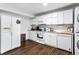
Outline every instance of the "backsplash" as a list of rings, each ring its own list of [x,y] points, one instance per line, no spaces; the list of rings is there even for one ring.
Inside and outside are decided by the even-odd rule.
[[[70,25],[61,25],[59,26],[48,26],[48,28],[53,28],[55,30],[67,30],[69,28],[74,28]]]
[[[63,32],[61,31],[65,32],[63,31],[68,32],[73,32],[73,25],[68,24],[70,25],[49,25],[41,24],[43,25],[38,25],[40,29],[41,28],[46,28],[53,29],[53,31],[56,31]],[[35,26],[36,26],[36,25],[35,24]]]

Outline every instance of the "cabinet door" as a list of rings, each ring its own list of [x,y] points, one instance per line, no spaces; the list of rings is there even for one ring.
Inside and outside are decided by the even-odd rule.
[[[62,35],[58,35],[57,37],[58,43],[58,48],[63,49],[69,51],[71,51],[71,36]]]
[[[31,31],[29,31],[29,39],[32,40],[33,35]]]
[[[73,24],[73,10],[71,9],[72,10],[68,10],[64,11],[64,16],[63,14],[64,20],[64,24]]]
[[[29,35],[27,35],[29,40],[30,38],[31,40],[31,30],[30,32],[29,30],[27,34]]]
[[[63,24],[63,12],[58,12],[58,17],[57,24]]]
[[[1,18],[1,53],[3,53],[7,51],[11,50],[11,16],[6,15],[2,15]]]
[[[51,46],[56,47],[56,34],[52,34],[46,33],[48,34],[44,34],[46,35],[45,38],[45,43]]]
[[[36,19],[37,18],[31,20],[31,26],[33,24],[37,24]]]
[[[45,18],[44,22],[47,24],[57,24],[57,13],[53,13],[51,14],[45,15],[45,17],[43,18]]]
[[[57,24],[57,17],[48,17],[46,20],[47,23],[45,24]]]
[[[12,17],[12,49],[20,46],[21,42],[20,37],[21,32],[20,34],[20,24],[17,24],[17,20],[21,21],[20,20],[20,19],[16,17]]]
[[[36,31],[31,31],[30,38],[32,40],[36,41],[37,37]]]
[[[52,13],[48,14],[48,17],[57,17],[57,12]]]
[[[34,19],[31,20],[31,25],[34,24],[35,24],[34,21]]]
[[[38,17],[37,21],[38,19],[38,24],[45,24],[45,20],[44,22],[45,18],[45,16],[42,16]]]
[[[57,24],[57,17],[52,17],[51,22],[51,24]]]

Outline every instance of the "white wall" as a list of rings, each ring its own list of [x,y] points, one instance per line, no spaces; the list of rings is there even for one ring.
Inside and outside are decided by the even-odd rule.
[[[24,20],[24,17],[21,21],[21,33],[26,33],[26,38],[27,40],[29,35],[28,31],[28,29],[29,31],[31,27],[30,26],[30,19],[26,18]]]

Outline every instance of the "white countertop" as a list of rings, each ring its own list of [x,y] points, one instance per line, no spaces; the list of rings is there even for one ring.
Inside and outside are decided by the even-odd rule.
[[[45,32],[45,31],[42,33],[50,33],[61,34],[72,35],[73,35],[73,33],[67,32]],[[30,31],[35,31],[37,30],[27,30]],[[42,32],[43,31],[36,31],[38,32]]]

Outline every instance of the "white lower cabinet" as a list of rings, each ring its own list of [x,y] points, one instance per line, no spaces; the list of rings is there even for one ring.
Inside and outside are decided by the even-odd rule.
[[[56,34],[48,33],[46,33],[44,34],[45,44],[49,45],[53,47],[56,47],[57,46],[56,39]]]
[[[61,35],[57,35],[57,44],[58,48],[66,50],[71,52],[72,50],[71,43],[72,45],[71,41],[72,37],[71,35],[59,34]]]
[[[30,31],[30,37],[29,38],[34,41],[44,44],[54,47],[62,49],[68,51],[72,52],[72,35],[63,34],[49,33],[45,33],[47,32],[43,33],[43,39],[41,40],[37,38],[37,33],[39,32],[35,31]]]
[[[30,38],[31,40],[36,41],[37,39],[37,32],[35,31],[30,31]]]

